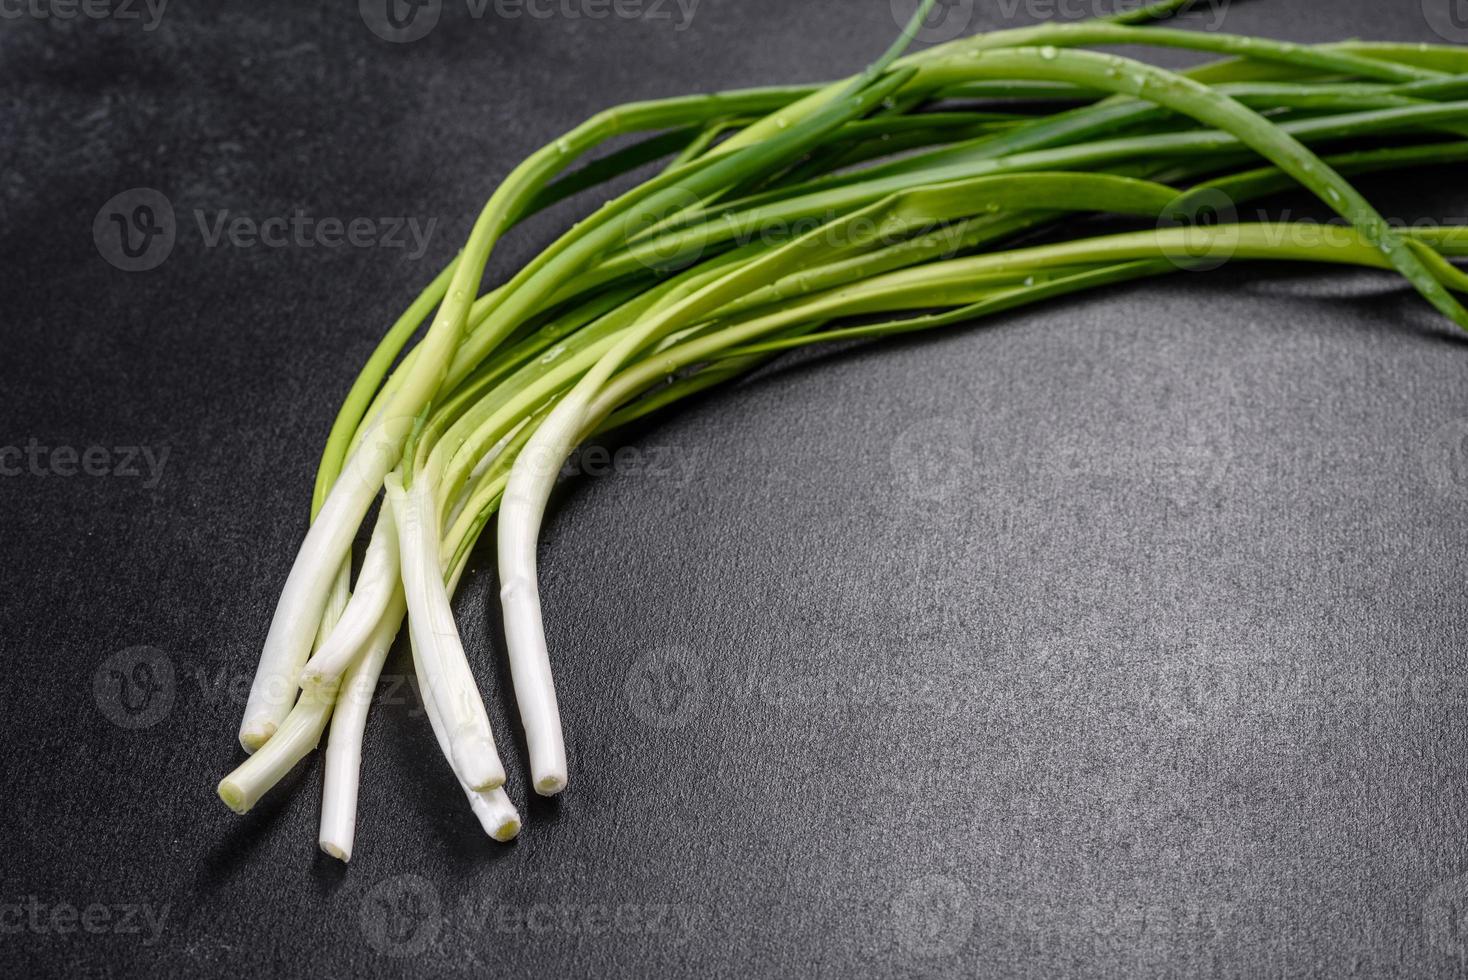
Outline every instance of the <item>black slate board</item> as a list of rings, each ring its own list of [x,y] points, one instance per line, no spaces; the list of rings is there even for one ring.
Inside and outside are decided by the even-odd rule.
[[[1468,963],[1468,669],[1462,587],[1468,572],[1468,350],[1421,301],[1385,275],[1243,266],[1075,299],[941,336],[797,359],[621,437],[623,466],[567,483],[548,526],[541,581],[572,755],[572,790],[559,802],[532,801],[517,844],[489,843],[462,805],[410,689],[385,683],[369,730],[356,855],[347,869],[315,850],[321,764],[315,756],[245,819],[225,811],[212,787],[235,762],[239,703],[303,522],[317,451],[351,374],[393,316],[458,246],[476,209],[513,162],[603,106],[682,91],[838,77],[876,54],[896,29],[886,0],[702,0],[688,26],[671,0],[663,18],[471,17],[453,0],[426,38],[398,45],[373,36],[353,3],[169,4],[160,21],[19,16],[0,19],[0,331],[0,447],[71,447],[108,476],[69,475],[66,452],[0,480],[0,732],[0,972],[5,975],[406,974],[641,976],[1454,976]],[[1443,0],[1259,2],[1200,9],[1188,23],[1293,39],[1468,40]],[[226,209],[232,216],[409,217],[434,227],[425,248],[208,246],[206,233]],[[177,214],[176,242],[161,266],[127,274],[100,257],[91,230],[105,201],[134,187],[159,191]],[[490,557],[482,554],[458,602],[520,802],[523,752],[505,684]],[[1395,218],[1468,216],[1459,168],[1362,183]],[[976,27],[1089,9],[1088,4],[977,4]],[[498,273],[524,262],[570,214],[562,208],[502,248]],[[152,668],[152,700],[118,701],[114,670]],[[1271,206],[1319,215],[1301,198]]]

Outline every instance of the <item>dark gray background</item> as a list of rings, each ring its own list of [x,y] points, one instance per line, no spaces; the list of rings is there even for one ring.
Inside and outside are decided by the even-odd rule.
[[[921,339],[796,359],[620,437],[655,461],[568,483],[547,526],[541,584],[571,756],[571,789],[559,802],[530,801],[518,843],[494,845],[468,814],[409,691],[386,685],[368,728],[356,858],[345,868],[316,851],[320,761],[314,756],[244,819],[225,810],[213,786],[235,763],[240,698],[303,526],[314,465],[336,404],[382,330],[457,247],[481,203],[514,162],[604,105],[695,90],[838,77],[878,53],[897,29],[887,0],[702,0],[687,31],[668,21],[468,18],[457,0],[424,40],[390,45],[368,32],[353,3],[170,4],[161,21],[1,20],[0,445],[166,449],[162,479],[24,474],[0,479],[0,840],[0,973],[197,976],[202,973],[775,976],[1425,976],[1463,973],[1468,902],[1468,678],[1462,586],[1468,570],[1468,349],[1424,303],[1388,275],[1252,266],[1117,289]],[[1224,28],[1310,42],[1356,36],[1436,41],[1446,4],[1257,0],[1228,8]],[[193,215],[436,218],[426,257],[380,248],[206,248]],[[524,801],[523,750],[506,685],[490,555],[483,548],[459,600],[461,625],[504,746],[514,799]],[[98,256],[92,221],[111,196],[137,186],[160,190],[178,214],[178,243],[158,269],[125,274]],[[1468,216],[1460,169],[1362,182],[1390,217]],[[166,914],[160,934],[58,932],[66,911],[100,903]],[[108,670],[142,657],[173,676],[137,716],[118,704]],[[514,235],[494,257],[492,276],[515,269],[572,216],[565,208]],[[997,25],[1014,5],[981,4],[974,25]],[[1010,22],[1051,9],[1031,1]]]

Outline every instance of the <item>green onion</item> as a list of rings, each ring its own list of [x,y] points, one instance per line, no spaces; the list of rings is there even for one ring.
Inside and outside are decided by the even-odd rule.
[[[327,438],[311,501],[311,522],[268,631],[238,738],[250,755],[218,785],[227,805],[243,813],[310,752],[330,724],[319,846],[343,861],[353,852],[364,730],[372,691],[405,617],[427,716],[448,767],[488,836],[507,841],[521,830],[480,691],[449,605],[473,551],[498,516],[496,542],[507,651],[535,793],[562,793],[571,776],[537,587],[536,552],[546,504],[567,457],[580,442],[742,375],[795,346],[874,339],[964,324],[1062,296],[1236,260],[1347,264],[1397,273],[1458,327],[1468,328],[1468,276],[1452,262],[1468,255],[1468,228],[1395,228],[1347,178],[1468,159],[1468,53],[1456,48],[1350,42],[1315,46],[1154,26],[1185,4],[1172,0],[1104,20],[999,31],[904,55],[905,45],[934,2],[926,0],[905,33],[864,72],[820,86],[759,88],[630,104],[606,110],[531,155],[491,194],[462,250],[391,326],[351,386]],[[519,270],[490,269],[498,242],[524,221],[645,167],[652,176],[589,211]],[[1319,197],[1344,223],[1320,225],[1228,219],[1228,208],[1294,188]],[[1224,55],[1181,74],[1089,48],[1127,44]],[[354,581],[350,548],[376,503],[378,516]],[[1133,227],[1097,236],[1089,222],[1097,214]],[[1226,220],[1200,225],[1191,216],[1221,202]],[[604,144],[630,135],[638,139],[597,158]],[[1037,112],[1036,98],[1067,106]]]

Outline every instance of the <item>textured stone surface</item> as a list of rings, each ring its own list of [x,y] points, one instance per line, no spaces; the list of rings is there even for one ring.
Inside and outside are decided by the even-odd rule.
[[[378,40],[350,3],[176,4],[159,21],[0,20],[0,332],[0,446],[103,448],[73,477],[64,452],[0,482],[1,732],[0,973],[191,976],[217,970],[298,975],[791,976],[1452,976],[1464,970],[1468,897],[1468,670],[1462,590],[1468,563],[1468,351],[1421,301],[1385,275],[1240,267],[1077,298],[946,335],[797,359],[624,435],[617,472],[572,480],[557,499],[543,550],[542,592],[571,752],[571,790],[559,803],[530,802],[523,838],[507,849],[486,840],[462,804],[410,689],[387,682],[369,726],[356,856],[348,869],[316,853],[320,760],[315,756],[245,819],[218,803],[213,783],[239,760],[234,735],[246,683],[303,524],[314,461],[336,405],[382,329],[453,253],[482,201],[515,161],[604,105],[682,91],[836,77],[882,49],[896,27],[885,0],[703,0],[686,31],[672,2],[666,20],[472,17],[450,0],[433,32],[409,45]],[[1236,3],[1224,28],[1310,41],[1355,36],[1437,40],[1418,2]],[[244,217],[409,218],[432,230],[421,258],[410,248],[208,245],[224,210]],[[521,802],[523,754],[503,666],[491,560],[482,554],[458,601],[462,625]],[[176,242],[161,266],[129,275],[100,258],[91,230],[104,201],[139,186],[164,194],[176,216]],[[1444,169],[1362,183],[1388,215],[1468,218],[1460,171]],[[493,266],[499,276],[531,256],[571,214],[563,208],[506,243]]]

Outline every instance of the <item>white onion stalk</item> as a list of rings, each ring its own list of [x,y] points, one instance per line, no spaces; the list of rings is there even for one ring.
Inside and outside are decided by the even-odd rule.
[[[499,522],[498,555],[505,634],[515,691],[529,750],[533,788],[542,795],[554,795],[564,790],[568,780],[566,754],[538,594],[537,545],[545,509],[564,462],[585,435],[595,398],[617,369],[639,350],[685,322],[692,322],[738,295],[746,281],[754,279],[749,270],[762,265],[758,261],[738,274],[721,277],[666,307],[656,307],[624,333],[555,405],[514,461],[502,500]],[[813,232],[775,251],[784,254],[818,234]]]
[[[329,688],[304,695],[290,711],[272,738],[218,784],[217,794],[236,813],[243,814],[253,807],[258,800],[318,745],[332,711],[336,692]]]
[[[399,586],[399,553],[397,533],[391,506],[384,504],[379,511],[378,518],[353,591],[335,626],[305,665],[300,678],[301,689],[308,690],[335,683],[352,664],[374,633]]]
[[[437,510],[429,479],[422,473],[406,491],[396,471],[385,480],[399,535],[401,576],[409,614],[409,633],[416,659],[420,663],[427,700],[433,700],[445,726],[449,760],[456,773],[470,788],[481,791],[494,789],[504,784],[505,776],[484,706],[455,625],[443,576]]]
[[[476,791],[454,772],[455,777],[466,796],[471,809],[487,834],[497,841],[507,842],[515,838],[521,829],[521,819],[514,805],[502,787],[487,791]],[[433,698],[424,697],[424,709],[442,752],[447,759],[451,756],[449,738]],[[422,660],[414,649],[414,663],[421,689],[426,689],[426,680]]]
[[[363,647],[358,648],[359,656],[351,662],[340,685],[324,756],[325,776],[318,842],[324,852],[345,862],[350,860],[354,838],[360,775],[362,744],[367,716],[382,667],[398,633],[406,610],[402,589],[394,584],[385,610],[371,629]]]
[[[637,352],[700,320],[764,283],[807,266],[836,246],[822,239],[826,229],[815,229],[695,289],[691,294],[649,310],[631,325],[562,398],[524,447],[512,467],[500,509],[498,551],[502,604],[507,644],[516,693],[529,747],[534,789],[545,796],[563,791],[568,780],[565,753],[538,594],[536,551],[545,508],[562,466],[586,432],[598,394],[613,376]]]
[[[382,485],[385,475],[395,466],[412,420],[387,421],[378,424],[352,455],[304,539],[275,610],[246,706],[238,738],[247,752],[255,752],[277,732],[294,703],[302,669],[310,653],[333,581],[347,556],[355,534]]]
[[[498,539],[498,555],[504,628],[516,699],[526,737],[533,787],[538,794],[549,796],[563,792],[568,782],[567,758],[538,595],[536,551],[538,535],[547,502],[562,464],[577,443],[587,403],[575,388],[549,413],[514,462],[502,500]]]

